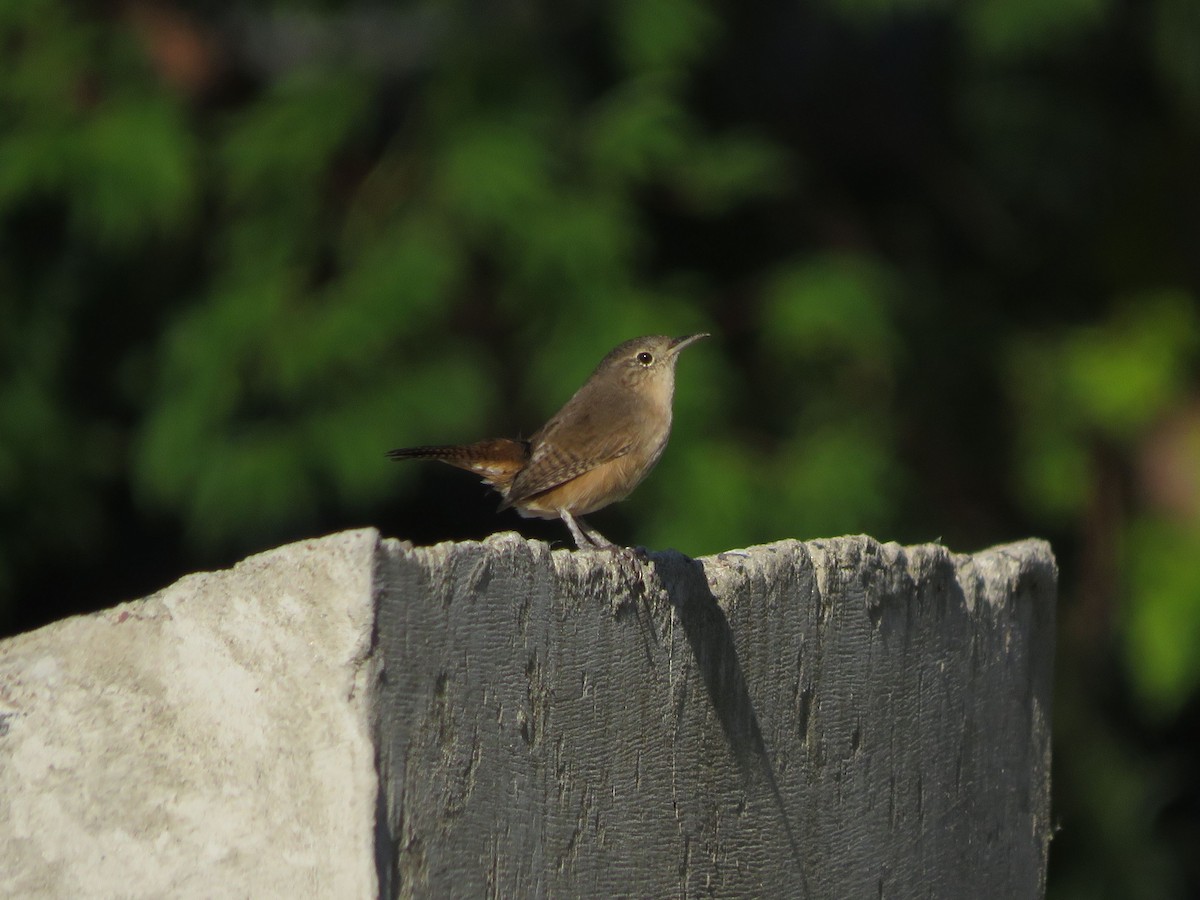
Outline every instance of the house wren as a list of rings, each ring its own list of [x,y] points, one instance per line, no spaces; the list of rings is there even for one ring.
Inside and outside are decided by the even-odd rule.
[[[697,334],[685,337],[649,336],[631,339],[612,350],[563,408],[527,440],[495,439],[464,445],[428,446],[390,450],[391,459],[435,459],[478,474],[504,498],[500,510],[512,507],[523,517],[562,518],[580,549],[615,546],[580,518],[628,496],[653,468],[666,446],[671,426],[675,368],[679,352],[708,334]]]

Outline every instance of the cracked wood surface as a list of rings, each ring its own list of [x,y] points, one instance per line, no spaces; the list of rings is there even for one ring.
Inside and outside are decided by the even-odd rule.
[[[384,540],[377,559],[377,734],[381,771],[377,855],[382,891],[387,896],[744,896],[879,897],[1042,896],[1049,834],[1049,731],[1056,567],[1048,544],[1029,540],[967,556],[933,545],[903,548],[864,537],[773,544],[696,561],[669,551],[648,558],[562,551],[506,533],[485,541],[414,549]]]

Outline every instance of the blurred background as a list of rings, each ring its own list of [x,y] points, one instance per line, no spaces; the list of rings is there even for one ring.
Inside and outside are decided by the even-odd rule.
[[[861,532],[906,543],[940,540],[958,552],[1033,535],[1051,540],[1061,565],[1051,898],[1200,896],[1200,231],[1200,4],[1190,0],[982,0],[969,4],[907,0],[334,3],[24,0],[0,5],[0,634],[149,593],[183,575],[300,538],[365,525],[424,543],[508,530],[567,544],[560,524],[520,521],[469,475],[433,463],[390,464],[391,446],[529,434],[575,390],[609,348],[635,334],[713,332],[679,363],[675,435],[660,465],[629,501],[592,518],[612,539],[698,555],[767,541]]]

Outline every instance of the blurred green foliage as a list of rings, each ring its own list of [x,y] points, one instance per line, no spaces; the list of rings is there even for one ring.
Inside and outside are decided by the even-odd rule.
[[[1052,539],[1063,567],[1054,800],[1063,829],[1052,850],[1052,897],[1184,897],[1200,889],[1194,846],[1200,835],[1200,412],[1200,5],[1193,2],[846,0],[741,7],[702,0],[545,5],[294,2],[224,11],[214,4],[136,2],[89,9],[61,0],[0,5],[0,615],[18,627],[150,589],[181,574],[309,533],[369,523],[426,541],[513,527],[461,473],[388,465],[382,452],[395,445],[528,433],[572,393],[608,348],[637,333],[714,332],[680,362],[675,438],[658,468],[631,501],[597,519],[617,539],[702,554],[774,539],[864,531],[905,542],[941,538],[959,550],[1036,533]]]

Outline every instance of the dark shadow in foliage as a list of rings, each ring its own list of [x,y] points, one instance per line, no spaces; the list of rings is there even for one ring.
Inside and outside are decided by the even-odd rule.
[[[802,896],[809,896],[804,866],[742,670],[728,621],[710,589],[701,563],[676,551],[655,552],[651,558],[654,568],[678,614],[715,711],[743,776],[748,782],[760,773],[777,805],[782,823],[800,878]]]

